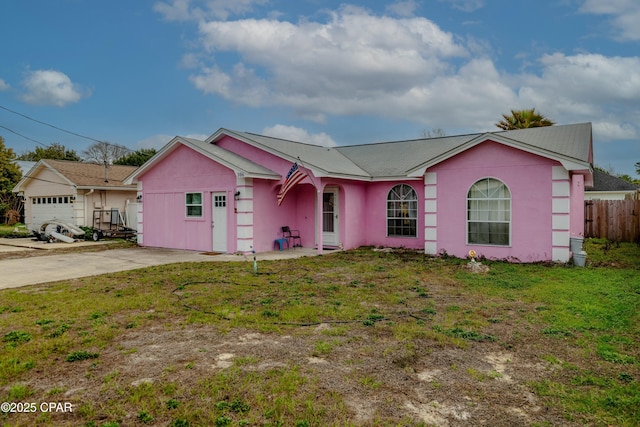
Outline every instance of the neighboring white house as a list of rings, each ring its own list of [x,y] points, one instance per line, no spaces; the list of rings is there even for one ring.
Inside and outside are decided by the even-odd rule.
[[[629,182],[596,169],[593,173],[594,183],[592,188],[586,188],[584,195],[585,200],[624,200],[627,196],[640,190],[640,186],[635,185]]]
[[[105,210],[118,209],[126,219],[128,213],[136,214],[136,185],[125,185],[123,180],[137,168],[133,166],[110,165],[107,169],[104,165],[58,160],[40,160],[26,172],[20,182],[12,190],[22,196],[25,203],[25,222],[29,230],[37,229],[45,220],[58,219],[79,226],[92,226],[94,210]],[[137,218],[129,218],[128,223],[135,229]]]

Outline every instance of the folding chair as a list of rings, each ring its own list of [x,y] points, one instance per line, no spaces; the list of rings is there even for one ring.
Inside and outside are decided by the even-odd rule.
[[[290,241],[292,240],[293,242],[293,247],[301,247],[301,237],[299,233],[299,230],[291,230],[289,226],[284,226],[280,229],[282,229],[283,237]],[[297,243],[296,245],[296,241],[297,239]]]

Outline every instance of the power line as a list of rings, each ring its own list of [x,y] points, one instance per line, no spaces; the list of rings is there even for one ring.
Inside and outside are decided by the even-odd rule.
[[[29,140],[45,147],[49,147],[50,146],[46,144],[41,142],[34,139],[21,134],[5,126],[1,125],[0,124],[0,128],[4,129],[12,133],[25,139]]]
[[[62,132],[76,136],[82,138],[96,142],[102,143],[106,142],[91,137],[67,130],[51,124],[41,121],[29,116],[15,111],[6,107],[0,105],[0,109],[2,109],[27,119],[35,122],[52,128]]]

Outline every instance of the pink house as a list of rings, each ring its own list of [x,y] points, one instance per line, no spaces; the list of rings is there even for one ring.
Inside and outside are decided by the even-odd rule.
[[[126,180],[138,185],[139,207],[138,242],[145,246],[226,252],[271,251],[284,226],[300,231],[302,246],[316,248],[320,252],[329,247],[353,248],[368,245],[422,249],[428,254],[447,254],[464,258],[471,248],[483,257],[531,262],[545,260],[569,261],[570,255],[570,237],[584,235],[584,187],[591,187],[593,179],[591,123],[329,148],[242,132],[220,129],[205,141],[176,137]],[[287,193],[281,205],[277,204],[277,196],[293,164],[297,164],[306,177]]]

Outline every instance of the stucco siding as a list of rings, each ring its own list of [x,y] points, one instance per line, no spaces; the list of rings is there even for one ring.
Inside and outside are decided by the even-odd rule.
[[[144,212],[144,236],[143,241],[145,246],[161,247],[207,251],[212,250],[212,192],[224,192],[227,197],[226,211],[227,215],[227,249],[230,253],[236,250],[236,227],[234,207],[234,198],[236,183],[235,172],[182,145],[141,177]],[[202,217],[187,217],[185,195],[187,193],[202,193]]]
[[[526,262],[551,259],[552,253],[552,175],[552,167],[559,163],[542,157],[520,151],[491,141],[487,141],[431,168],[429,172],[437,172],[437,234],[438,250],[460,257],[465,257],[470,249],[474,249],[479,255],[499,259],[515,259]],[[473,184],[482,178],[494,178],[503,182],[508,188],[511,194],[511,211],[510,244],[506,246],[467,244],[467,194]]]
[[[424,181],[405,181],[377,182],[369,184],[367,189],[366,228],[366,244],[370,245],[419,249],[424,248]],[[417,220],[417,235],[414,237],[396,237],[387,235],[387,200],[389,193],[394,186],[404,183],[412,187],[416,193],[418,199]]]

